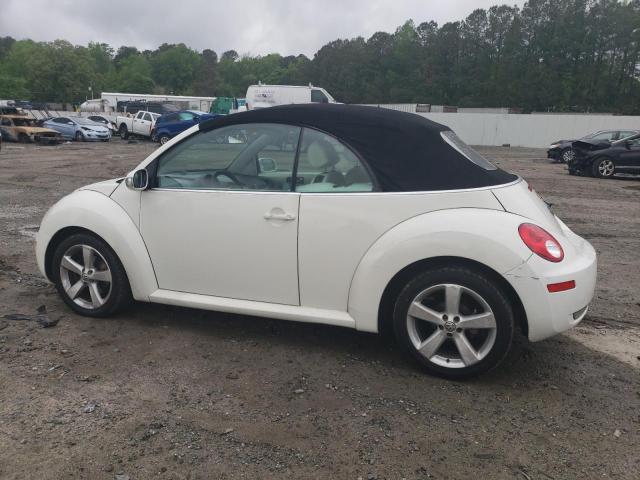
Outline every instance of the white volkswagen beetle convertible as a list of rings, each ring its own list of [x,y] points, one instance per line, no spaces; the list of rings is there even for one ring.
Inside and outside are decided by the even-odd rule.
[[[88,185],[59,200],[44,217],[37,239],[37,260],[42,273],[54,283],[68,306],[80,314],[99,317],[115,314],[134,300],[348,327],[367,332],[393,331],[399,343],[431,373],[451,378],[474,376],[497,365],[509,350],[516,327],[532,341],[542,340],[574,326],[584,318],[595,287],[596,257],[593,247],[562,223],[524,180],[499,169],[468,147],[448,128],[415,115],[382,109],[342,105],[291,105],[219,117],[191,128],[149,156],[125,178]]]

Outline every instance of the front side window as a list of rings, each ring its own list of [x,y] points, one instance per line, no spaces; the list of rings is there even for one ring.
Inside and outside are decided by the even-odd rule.
[[[145,113],[143,117],[143,120],[151,122],[152,120],[152,118],[150,114],[149,113]]]
[[[182,121],[191,121],[194,119],[194,115],[192,113],[186,112],[181,112],[179,115],[179,119]]]
[[[350,149],[334,138],[321,132],[310,129],[304,129],[302,141],[300,148],[296,179],[296,192],[315,193],[368,192],[373,191],[373,183],[369,174],[358,158]]]
[[[616,132],[610,131],[606,132],[601,132],[589,137],[592,141],[611,141],[615,136]]]
[[[320,90],[318,89],[312,89],[311,92],[311,102],[316,103],[328,103],[328,99],[326,95]]]
[[[245,124],[229,126],[205,132],[197,132],[172,148],[159,158],[156,176],[156,187],[176,189],[237,190],[290,191],[294,164],[301,128],[276,124]]]

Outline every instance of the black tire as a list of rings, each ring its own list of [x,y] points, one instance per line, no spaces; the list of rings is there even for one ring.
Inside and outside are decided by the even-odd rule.
[[[514,332],[514,316],[513,309],[506,295],[491,279],[479,272],[466,267],[443,267],[421,273],[408,282],[399,294],[394,307],[393,320],[394,332],[399,345],[416,359],[428,373],[448,379],[462,379],[476,376],[486,372],[497,366],[504,358],[510,350]],[[434,363],[434,359],[439,358],[441,363],[443,357],[435,355],[429,359],[420,353],[411,338],[408,315],[409,308],[417,296],[428,289],[451,284],[458,285],[480,296],[491,309],[495,322],[495,333],[493,343],[486,351],[485,355],[476,363],[455,368]],[[436,327],[425,321],[429,328],[439,329],[451,338],[446,338],[441,348],[456,348],[452,335],[463,336],[470,342],[466,333],[455,333],[449,334],[442,326]],[[471,328],[467,330],[470,336],[486,333],[489,338],[490,330],[479,330]],[[453,320],[444,315],[444,320]],[[466,302],[470,302],[474,300],[470,297]],[[464,292],[461,297],[466,299]]]
[[[129,132],[127,126],[124,124],[122,124],[119,129],[119,134],[121,138],[121,139],[126,140],[129,138]]]
[[[608,157],[599,157],[593,161],[592,166],[592,175],[597,178],[611,178],[615,173],[615,165],[612,159]],[[610,169],[605,167],[605,165],[609,165],[612,167]]]
[[[31,142],[30,138],[27,134],[23,133],[20,133],[18,137],[19,144],[20,143],[29,143]]]
[[[88,233],[78,233],[70,236],[62,241],[55,249],[52,260],[52,277],[57,289],[63,300],[72,310],[81,315],[92,317],[105,317],[113,315],[127,307],[132,301],[132,296],[129,281],[123,266],[118,257],[108,244],[98,237]],[[110,291],[104,304],[97,308],[85,308],[74,301],[65,290],[61,276],[61,263],[64,255],[71,249],[82,245],[90,247],[99,253],[104,260],[111,274]]]
[[[161,134],[159,138],[159,143],[162,145],[166,144],[171,138],[166,134]]]
[[[75,141],[79,142],[83,142],[85,139],[84,135],[79,131],[77,131],[75,135]]]

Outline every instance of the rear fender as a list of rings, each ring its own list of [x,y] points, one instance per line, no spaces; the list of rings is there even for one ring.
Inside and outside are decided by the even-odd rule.
[[[412,218],[394,227],[379,238],[364,255],[355,272],[350,289],[348,311],[355,320],[357,330],[377,332],[379,307],[385,288],[397,273],[416,262],[441,257],[457,257],[479,263],[502,275],[523,263],[531,256],[531,252],[520,239],[517,228],[523,221],[522,217],[502,211],[468,208],[435,211]]]

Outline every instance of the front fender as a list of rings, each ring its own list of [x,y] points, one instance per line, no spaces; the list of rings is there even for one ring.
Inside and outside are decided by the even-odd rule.
[[[39,269],[47,277],[45,261],[48,247],[54,236],[63,229],[70,227],[78,227],[91,231],[106,241],[118,256],[124,267],[128,277],[133,295],[136,300],[148,301],[150,294],[159,288],[148,252],[139,231],[127,213],[115,202],[104,194],[89,190],[78,190],[63,198],[52,207],[43,218],[36,240],[36,256]]]
[[[357,268],[351,283],[348,306],[349,313],[355,320],[357,330],[378,332],[378,311],[384,290],[395,275],[410,264],[427,259],[441,257],[458,257],[478,262],[502,274],[522,264],[531,256],[531,252],[520,239],[517,228],[523,221],[522,217],[502,211],[470,208],[462,208],[436,211],[411,218],[389,230],[375,242],[363,257]]]

